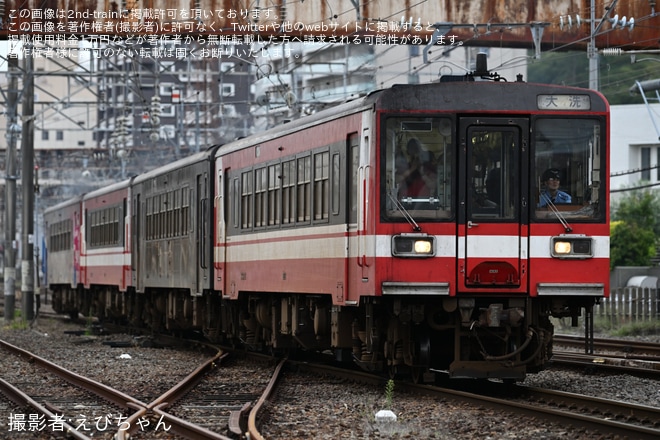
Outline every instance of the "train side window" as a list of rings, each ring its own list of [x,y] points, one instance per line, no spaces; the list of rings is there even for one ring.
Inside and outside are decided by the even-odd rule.
[[[268,183],[267,178],[267,168],[263,167],[255,170],[255,211],[255,227],[264,227],[267,223],[268,202],[267,197],[267,187]]]
[[[95,211],[90,214],[91,219],[90,224],[90,241],[92,245],[96,245],[99,241],[98,230],[98,212]]]
[[[358,197],[358,178],[359,156],[359,138],[357,134],[353,134],[348,138],[349,146],[349,162],[348,167],[349,179],[349,193],[348,197],[349,215],[348,221],[352,224],[357,223]]]
[[[174,205],[173,220],[173,230],[174,236],[181,236],[180,224],[181,210],[181,201],[180,194],[177,190],[173,194]]]
[[[252,202],[253,192],[252,171],[242,172],[241,179],[241,229],[248,229],[252,228]]]
[[[188,187],[184,187],[181,191],[182,202],[182,206],[181,227],[182,235],[188,235],[189,231],[190,215],[190,192]]]
[[[311,157],[309,156],[297,158],[297,191],[296,196],[297,218],[297,222],[309,222],[311,215],[310,203],[311,171]]]
[[[341,190],[340,177],[340,154],[334,153],[332,159],[332,195],[331,193],[332,201],[332,214],[337,216],[340,212],[340,194]]]
[[[290,160],[282,163],[282,224],[292,224],[295,220],[295,196],[294,192],[295,188],[296,164],[294,160]]]
[[[280,217],[282,200],[281,199],[281,165],[278,164],[268,166],[268,186],[267,205],[268,225],[272,226],[280,224]]]
[[[329,216],[329,161],[330,156],[329,152],[325,152],[314,155],[314,192],[313,190],[314,219],[317,220],[327,219]]]
[[[48,226],[48,230],[49,238],[48,243],[49,249],[52,253],[57,251],[57,238],[55,234],[55,225],[53,224]]]
[[[239,190],[240,186],[240,182],[238,178],[234,178],[233,181],[232,195],[233,201],[233,227],[238,229],[239,225],[240,201],[240,192]]]
[[[172,220],[173,204],[171,199],[172,197],[172,191],[169,191],[165,194],[166,200],[165,210],[166,214],[166,237],[171,238],[173,234],[172,231]]]
[[[162,209],[162,204],[161,195],[156,195],[155,199],[156,229],[156,239],[161,239],[163,236],[163,231],[162,224],[163,220]]]
[[[151,198],[147,198],[145,201],[145,236],[146,240],[151,240],[152,238],[151,222],[152,220],[151,205]]]

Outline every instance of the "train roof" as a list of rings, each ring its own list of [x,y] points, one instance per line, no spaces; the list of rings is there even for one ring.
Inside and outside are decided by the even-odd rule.
[[[371,108],[375,110],[409,111],[446,109],[448,111],[527,111],[537,107],[537,96],[542,95],[588,95],[592,106],[590,112],[604,112],[609,111],[609,104],[603,95],[597,91],[589,89],[557,85],[530,83],[519,81],[514,82],[498,81],[461,81],[457,82],[439,82],[420,84],[398,84],[388,88],[376,90],[353,100],[244,138],[223,145],[216,151],[216,158],[262,142],[286,135],[304,128]]]
[[[376,105],[378,109],[408,111],[444,109],[455,112],[519,112],[528,113],[534,111],[542,111],[538,106],[538,97],[545,95],[551,96],[556,95],[588,95],[591,106],[588,111],[606,113],[609,109],[609,104],[603,95],[596,90],[558,85],[531,83],[519,81],[511,82],[501,81],[497,82],[489,81],[463,81],[461,82],[447,82],[410,85],[396,85],[380,94]]]
[[[87,200],[94,197],[98,197],[100,195],[107,194],[119,190],[124,189],[129,187],[134,177],[118,182],[112,184],[92,191],[87,193],[83,195],[83,200]]]
[[[313,126],[323,122],[335,119],[358,112],[373,106],[374,98],[383,90],[377,90],[355,99],[298,119],[283,124],[253,135],[233,141],[222,146],[216,151],[216,157],[223,156],[232,152],[301,130],[307,127]]]
[[[205,150],[163,166],[151,170],[147,172],[134,177],[132,184],[138,184],[150,179],[167,173],[174,170],[212,158],[216,149],[220,146],[214,145]]]
[[[75,204],[82,202],[83,195],[79,195],[72,198],[47,208],[44,211],[44,216],[46,216]]]

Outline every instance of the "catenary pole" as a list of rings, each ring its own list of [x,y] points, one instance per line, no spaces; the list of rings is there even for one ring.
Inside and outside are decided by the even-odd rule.
[[[22,318],[28,321],[34,319],[34,210],[34,91],[33,58],[30,50],[24,58],[24,78],[21,150],[22,148],[22,172],[21,176],[22,188],[22,218],[21,251],[22,258],[21,265]]]
[[[7,136],[5,193],[5,220],[4,253],[4,319],[7,324],[13,320],[15,307],[16,271],[16,182],[17,178],[16,171],[16,141],[20,129],[17,122],[18,84],[18,57],[8,57],[8,75],[9,81],[7,97]]]

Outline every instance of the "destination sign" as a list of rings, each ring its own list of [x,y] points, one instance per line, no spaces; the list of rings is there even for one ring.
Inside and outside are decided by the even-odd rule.
[[[591,109],[590,101],[590,97],[586,95],[556,94],[549,95],[537,95],[537,106],[539,110],[572,110],[587,111]]]

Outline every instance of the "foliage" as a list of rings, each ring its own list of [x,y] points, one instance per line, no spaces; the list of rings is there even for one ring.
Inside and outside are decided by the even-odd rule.
[[[656,254],[655,243],[655,235],[652,230],[644,228],[633,222],[621,221],[611,223],[610,252],[610,269],[619,266],[648,266],[651,262],[651,258]]]
[[[621,266],[647,266],[651,264],[651,259],[656,253],[656,247],[657,239],[660,235],[660,220],[658,216],[660,212],[660,199],[656,191],[648,189],[630,191],[613,203],[611,216],[610,261],[610,267]]]
[[[626,55],[605,57],[601,55],[599,59],[599,68],[600,90],[612,105],[629,104],[642,104],[644,99],[638,94],[631,94],[630,89],[635,85],[635,81],[651,80],[660,78],[658,71],[660,67],[660,56],[648,55],[637,55],[635,64],[631,62],[631,57]],[[586,51],[550,52],[543,52],[540,59],[535,61],[528,66],[527,81],[531,82],[566,85],[589,88],[589,62]]]
[[[636,224],[642,228],[652,230],[656,236],[660,236],[660,219],[657,214],[660,213],[660,198],[657,191],[647,189],[643,190],[628,191],[625,195],[613,203],[612,208],[612,221],[623,221]]]
[[[612,336],[640,336],[653,335],[660,334],[660,321],[654,321],[633,323],[622,327],[612,332]]]
[[[391,379],[389,379],[386,384],[385,390],[385,394],[386,400],[388,407],[391,407],[393,398],[393,394],[395,385],[394,381]]]

